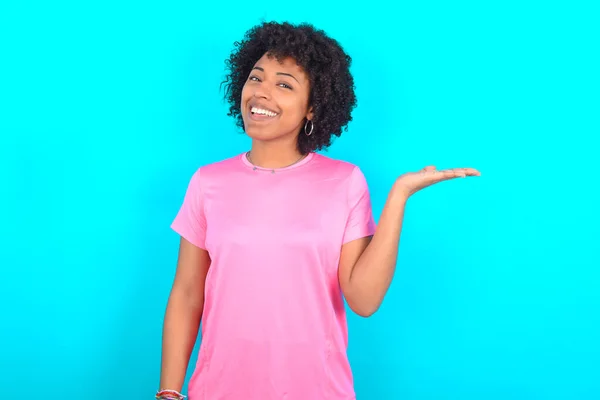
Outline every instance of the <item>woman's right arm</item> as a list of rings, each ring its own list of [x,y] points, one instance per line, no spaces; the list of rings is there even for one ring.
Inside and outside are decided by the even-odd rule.
[[[182,237],[180,241],[180,245],[175,278],[168,301],[163,328],[161,369],[159,389],[167,389],[181,391],[185,378],[187,368],[198,333],[204,304],[204,290],[206,277],[210,264],[210,258],[207,251],[195,246]]]

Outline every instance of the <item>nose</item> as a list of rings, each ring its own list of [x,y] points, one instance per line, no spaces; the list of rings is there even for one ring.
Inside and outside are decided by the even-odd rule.
[[[257,85],[255,88],[254,93],[254,97],[258,98],[269,99],[271,98],[271,95],[270,90],[267,89],[266,85]]]

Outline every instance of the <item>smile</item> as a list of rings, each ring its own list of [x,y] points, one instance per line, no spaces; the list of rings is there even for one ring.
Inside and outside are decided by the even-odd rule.
[[[261,121],[269,120],[274,118],[278,116],[279,114],[273,111],[263,108],[253,106],[251,107],[250,108],[250,117],[252,120]]]

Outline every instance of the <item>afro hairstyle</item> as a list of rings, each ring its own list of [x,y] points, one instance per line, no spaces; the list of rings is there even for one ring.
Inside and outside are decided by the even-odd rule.
[[[226,89],[224,97],[230,107],[227,115],[236,119],[236,125],[243,130],[244,126],[241,110],[241,96],[244,85],[256,62],[266,54],[280,61],[290,56],[307,73],[310,83],[309,106],[313,107],[313,130],[310,136],[298,134],[298,149],[302,155],[330,147],[333,136],[339,137],[352,119],[351,113],[357,104],[353,77],[350,71],[351,59],[337,41],[327,36],[325,32],[305,23],[294,25],[290,23],[263,22],[247,31],[242,40],[235,42],[233,51],[225,62],[227,71],[224,83]]]

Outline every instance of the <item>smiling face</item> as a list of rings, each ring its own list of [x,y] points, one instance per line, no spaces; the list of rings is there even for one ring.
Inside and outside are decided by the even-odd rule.
[[[245,132],[253,139],[270,141],[285,138],[296,137],[307,119],[312,119],[312,113],[309,109],[310,82],[304,70],[291,58],[286,58],[280,61],[265,54],[256,63],[243,87],[241,99],[241,112],[243,119]]]

